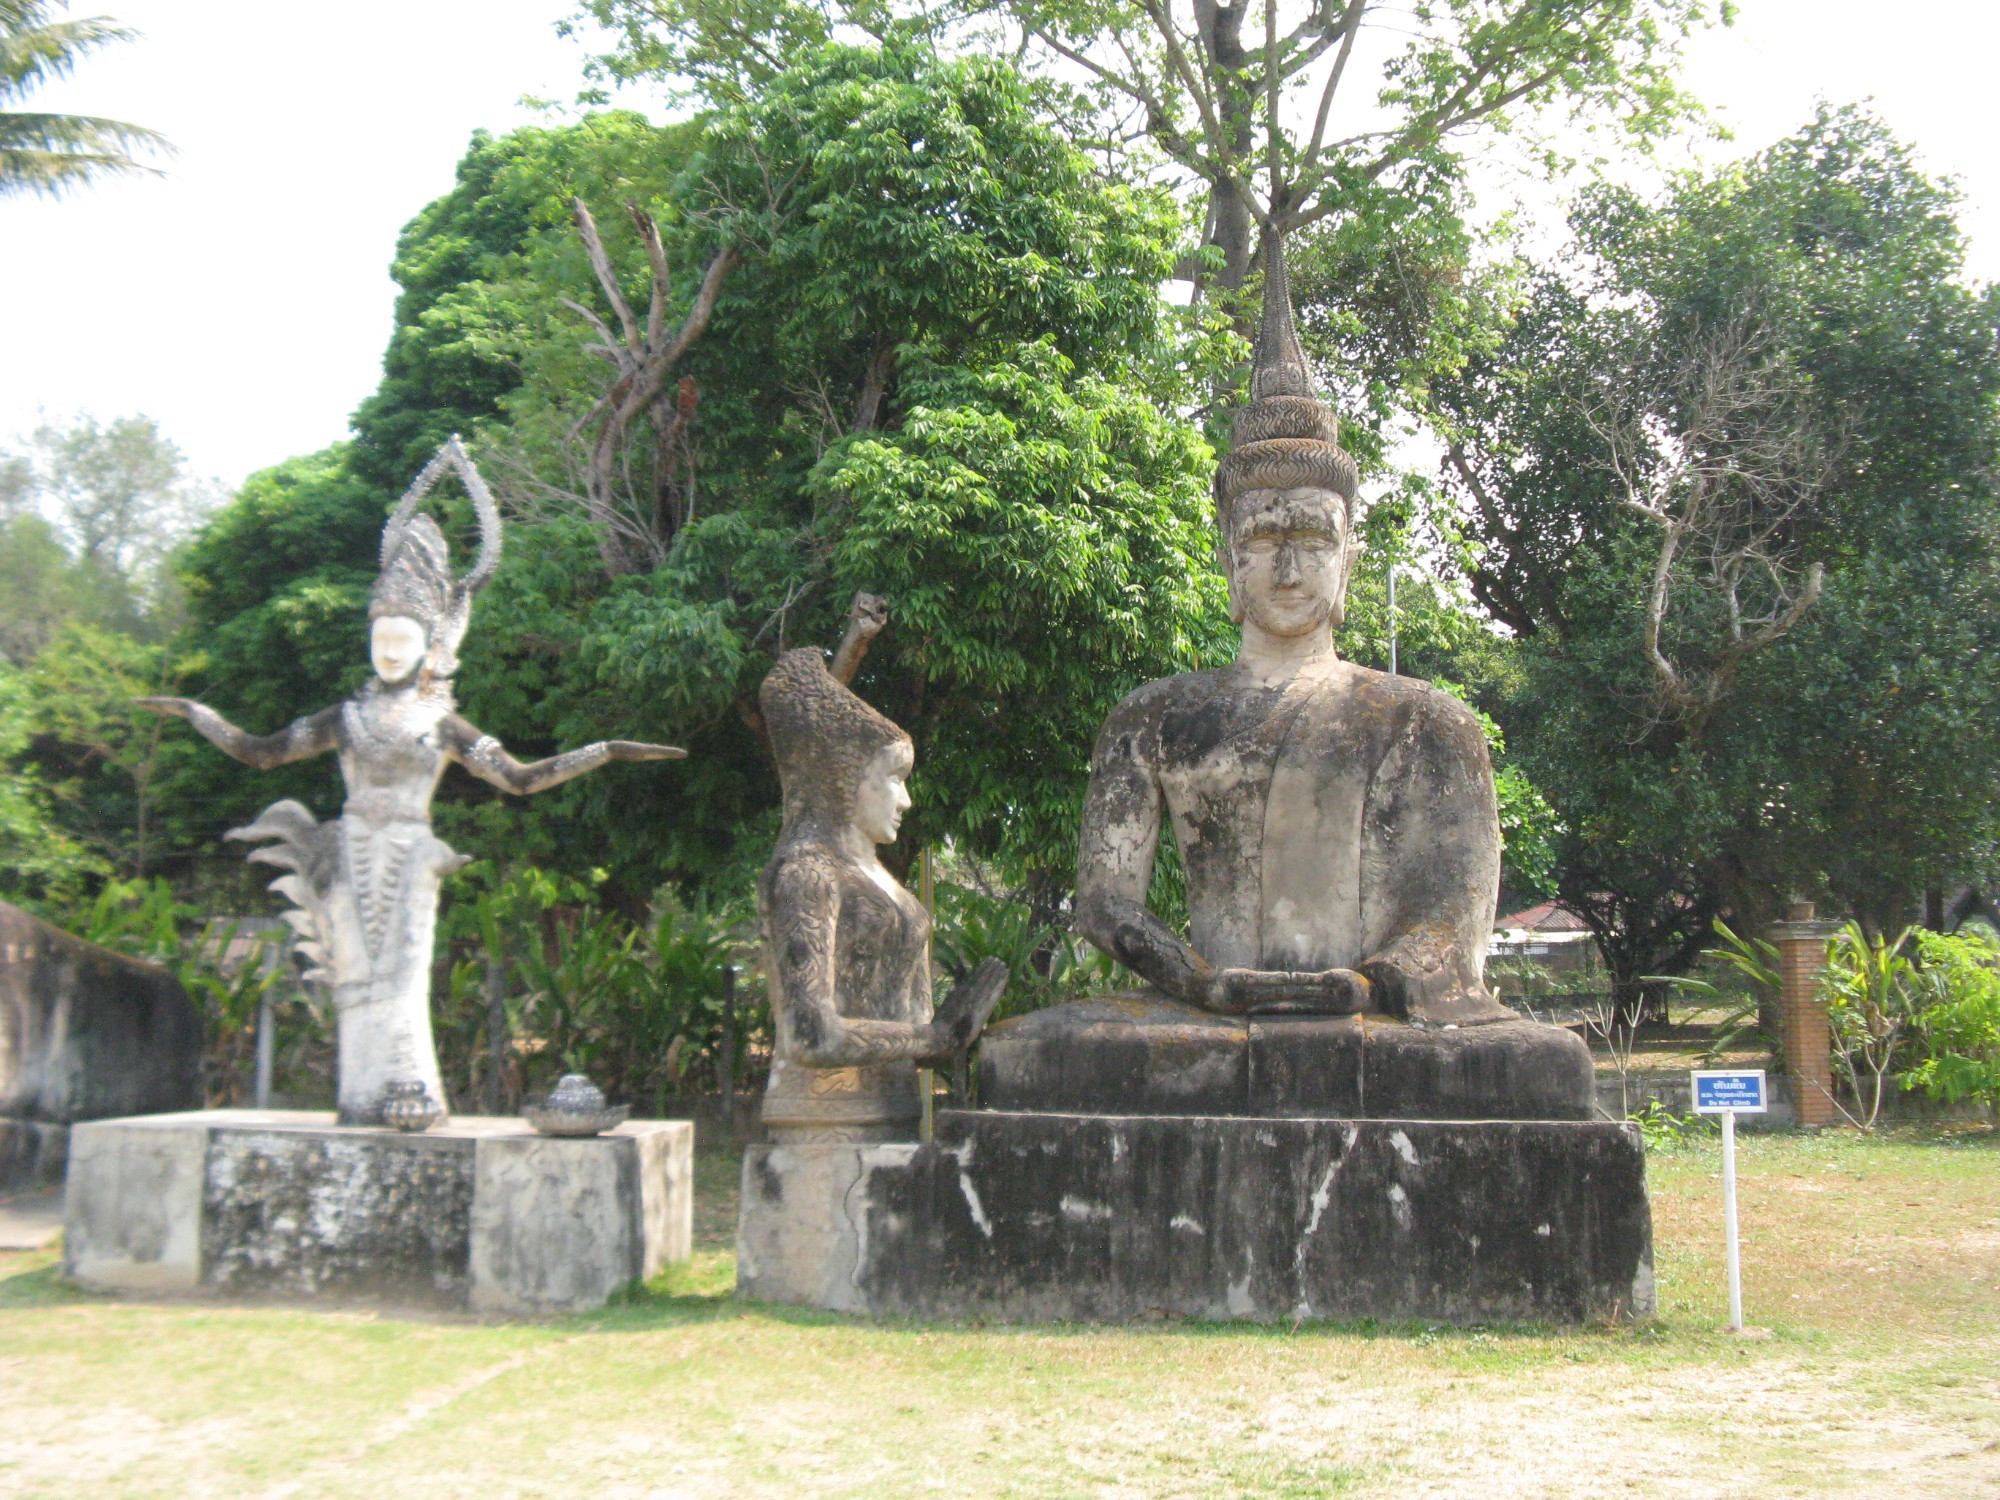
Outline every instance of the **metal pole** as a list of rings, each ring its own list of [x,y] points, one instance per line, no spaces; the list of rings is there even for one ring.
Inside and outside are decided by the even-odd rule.
[[[935,1090],[936,1086],[934,1069],[925,1067],[917,1070],[920,1099],[919,1139],[921,1143],[931,1143],[934,1137]],[[927,844],[919,853],[919,898],[927,913],[934,918],[934,891],[930,849]]]
[[[488,1066],[484,1092],[484,1105],[488,1116],[499,1116],[503,1107],[503,1077],[507,1044],[507,1023],[505,999],[505,954],[488,951],[484,977],[488,1015]]]
[[[1396,676],[1398,669],[1396,574],[1396,566],[1393,561],[1389,564],[1387,578],[1387,593],[1389,624],[1389,673]]]
[[[268,986],[260,997],[257,1027],[255,1073],[255,1107],[261,1110],[270,1108],[274,1060],[275,1027],[273,1003]]]
[[[1741,1333],[1743,1329],[1742,1295],[1736,1183],[1735,1132],[1736,1111],[1727,1110],[1722,1113],[1723,1172],[1725,1203],[1726,1248],[1730,1327],[1733,1332]]]
[[[724,1119],[733,1127],[733,1106],[736,1034],[735,995],[737,975],[737,965],[724,965],[724,984],[720,1071],[720,1094]]]

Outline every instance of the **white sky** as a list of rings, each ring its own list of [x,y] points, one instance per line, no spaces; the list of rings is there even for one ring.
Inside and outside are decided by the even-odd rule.
[[[232,0],[78,0],[75,14],[107,10],[146,38],[86,60],[77,79],[35,97],[45,107],[131,120],[162,131],[181,148],[164,179],[107,183],[57,202],[0,199],[0,443],[49,416],[148,414],[188,453],[194,471],[235,484],[252,470],[341,438],[350,411],[376,385],[396,291],[387,274],[398,229],[445,189],[474,127],[504,130],[533,118],[516,103],[524,94],[567,101],[579,87],[583,47],[553,34],[567,0],[347,0],[336,6]],[[1868,98],[1933,171],[1960,179],[1974,275],[2000,278],[2000,159],[1993,153],[1989,98],[2000,11],[1982,0],[1906,0],[1886,12],[1877,0],[1743,0],[1738,25],[1694,41],[1686,81],[1737,134],[1733,145],[1703,148],[1707,158],[1759,149],[1803,124],[1819,96],[1838,102]]]

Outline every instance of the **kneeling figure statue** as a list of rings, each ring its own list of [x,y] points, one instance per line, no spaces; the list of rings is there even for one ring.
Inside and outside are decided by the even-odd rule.
[[[759,909],[777,1042],[762,1117],[775,1139],[794,1143],[915,1139],[921,1107],[917,1068],[949,1063],[975,1040],[999,1001],[1008,974],[1004,963],[989,958],[932,1014],[930,918],[923,905],[881,865],[876,847],[894,842],[910,799],[905,782],[915,764],[912,742],[905,732],[853,693],[813,648],[786,651],[760,687],[760,708],[778,766],[784,804],[780,840],[759,884]],[[857,600],[856,625],[836,660],[836,670],[851,673],[855,641],[881,628],[881,603],[865,595]]]

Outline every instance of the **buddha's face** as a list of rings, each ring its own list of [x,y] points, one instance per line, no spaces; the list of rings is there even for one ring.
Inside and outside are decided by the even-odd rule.
[[[1342,622],[1350,556],[1347,503],[1334,491],[1315,488],[1247,491],[1237,497],[1231,509],[1229,572],[1232,620],[1249,623],[1271,636],[1293,639]]]
[[[871,758],[863,772],[855,800],[853,824],[871,843],[878,845],[893,843],[897,837],[903,815],[912,804],[906,782],[913,765],[913,753],[909,744],[899,741],[884,747]]]
[[[370,636],[371,661],[381,681],[393,686],[407,681],[423,662],[427,646],[427,635],[420,622],[405,616],[385,616],[372,621]]]

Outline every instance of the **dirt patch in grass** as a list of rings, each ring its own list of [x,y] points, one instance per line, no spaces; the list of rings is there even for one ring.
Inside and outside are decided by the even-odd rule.
[[[1116,1328],[880,1325],[730,1300],[735,1159],[700,1158],[696,1263],[598,1316],[545,1324],[437,1323],[338,1313],[109,1302],[62,1288],[43,1254],[0,1262],[0,1493],[25,1496],[202,1494],[363,1497],[417,1482],[428,1499],[808,1495],[1581,1497],[1979,1496],[2000,1493],[2000,1139],[1991,1134],[1746,1138],[1741,1159],[1747,1307],[1771,1338],[1742,1342],[1721,1329],[1719,1162],[1709,1141],[1655,1155],[1652,1168],[1663,1317],[1644,1329],[1263,1328],[1174,1324]]]

